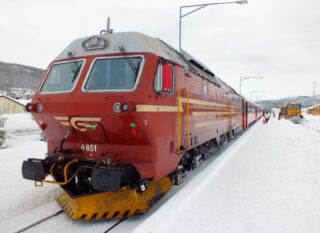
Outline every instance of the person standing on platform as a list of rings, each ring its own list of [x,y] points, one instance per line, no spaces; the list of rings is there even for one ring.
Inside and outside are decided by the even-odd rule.
[[[268,112],[267,111],[264,115],[265,120],[266,118],[266,122],[267,124],[270,118],[270,113]]]

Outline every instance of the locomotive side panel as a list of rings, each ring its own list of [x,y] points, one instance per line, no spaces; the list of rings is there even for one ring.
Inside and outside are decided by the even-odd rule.
[[[195,147],[215,138],[219,141],[220,136],[233,130],[241,128],[242,115],[241,98],[238,96],[225,90],[221,87],[198,76],[191,73],[187,73],[177,80],[181,98],[180,101],[183,107],[182,118],[182,125],[181,129],[183,138],[183,149],[189,149]]]

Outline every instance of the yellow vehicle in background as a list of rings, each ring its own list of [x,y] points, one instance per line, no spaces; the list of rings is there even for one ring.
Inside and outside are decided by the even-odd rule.
[[[282,116],[287,119],[288,119],[294,123],[297,124],[301,123],[303,117],[301,109],[301,103],[288,103],[286,107],[281,107],[281,110],[279,114],[279,119],[281,119],[281,115]]]
[[[301,107],[301,103],[288,103],[288,104],[286,108],[286,117],[288,118],[295,117],[299,116],[297,117],[302,117]]]

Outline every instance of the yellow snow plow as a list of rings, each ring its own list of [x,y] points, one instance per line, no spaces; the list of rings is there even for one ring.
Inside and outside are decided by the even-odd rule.
[[[66,213],[70,216],[72,220],[81,220],[122,218],[144,214],[152,205],[169,191],[172,186],[170,178],[166,177],[158,181],[151,181],[149,187],[143,192],[138,192],[135,190],[125,186],[116,192],[104,192],[80,197],[72,198],[66,193],[65,193],[58,197],[57,201]]]

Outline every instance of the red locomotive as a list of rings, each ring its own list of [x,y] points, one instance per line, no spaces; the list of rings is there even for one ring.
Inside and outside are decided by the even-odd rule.
[[[23,177],[40,183],[47,182],[59,184],[67,192],[59,198],[59,202],[72,219],[80,219],[124,217],[144,213],[152,204],[169,190],[172,184],[180,184],[185,173],[197,167],[199,163],[215,152],[222,143],[257,120],[261,114],[260,108],[244,99],[229,86],[213,74],[210,70],[187,53],[180,53],[164,42],[136,32],[107,33],[75,40],[65,49],[58,56],[49,66],[31,104],[27,105],[27,110],[32,113],[48,141],[48,152],[45,159],[29,159],[23,162],[22,171]],[[52,180],[47,180],[47,175],[51,175]]]

